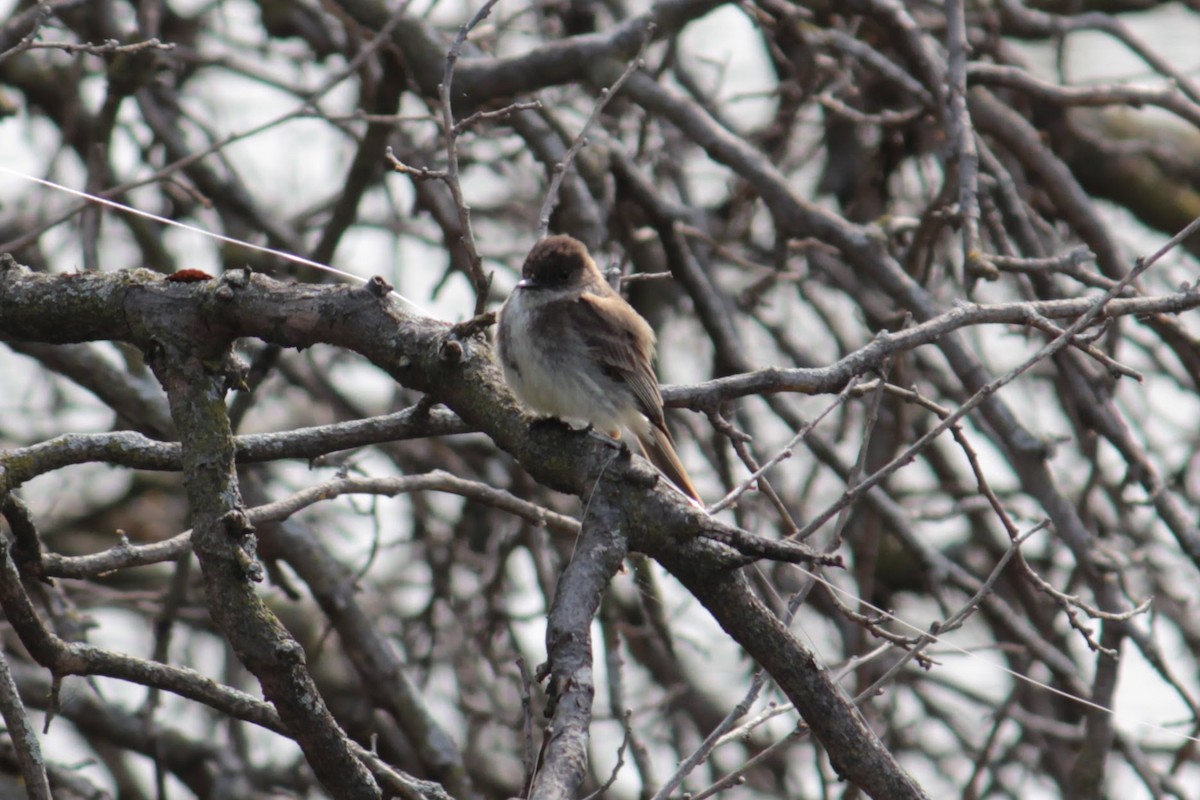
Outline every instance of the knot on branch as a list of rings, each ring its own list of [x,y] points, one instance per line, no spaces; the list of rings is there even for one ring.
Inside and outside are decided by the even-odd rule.
[[[462,343],[458,340],[453,338],[447,337],[443,341],[439,350],[439,358],[443,361],[449,363],[457,363],[462,360],[464,353],[464,349]]]
[[[393,286],[386,281],[383,277],[376,275],[369,279],[364,286],[368,293],[372,296],[378,298],[383,298],[390,294],[393,290]]]
[[[11,271],[15,272],[24,271],[28,272],[30,270],[17,262],[11,253],[0,253],[0,274],[4,274]]]
[[[255,536],[255,529],[244,509],[238,508],[226,512],[220,520],[228,536],[236,542],[235,557],[244,576],[252,582],[261,583],[265,578],[263,567],[257,560],[257,540]]]
[[[979,280],[990,282],[998,281],[1001,274],[997,266],[983,253],[979,251],[972,251],[968,256],[964,269],[968,280],[973,282]]]
[[[637,488],[648,490],[655,488],[661,479],[670,486],[669,482],[656,469],[629,469],[626,474],[628,482]],[[623,447],[616,455],[617,462],[623,465],[628,464],[632,461],[632,451],[627,447]]]
[[[489,311],[475,316],[468,320],[453,325],[449,332],[449,336],[460,339],[467,339],[479,334],[496,323],[497,315],[495,311]]]
[[[236,270],[225,272],[221,277],[221,282],[235,289],[243,288],[249,285],[253,272],[249,266],[243,266],[240,270]]]
[[[233,390],[250,392],[251,388],[247,382],[251,367],[249,363],[237,353],[229,350],[222,366],[223,382],[223,387],[226,392]]]
[[[299,666],[304,664],[306,660],[305,653],[303,647],[293,639],[288,638],[279,642],[275,648],[275,655],[281,661],[290,666]]]
[[[238,508],[226,512],[222,517],[221,521],[229,537],[236,540],[255,534],[255,529],[244,509]]]
[[[228,303],[234,299],[236,291],[249,285],[252,274],[251,270],[247,265],[243,268],[223,273],[219,280],[220,284],[214,294],[217,300]]]

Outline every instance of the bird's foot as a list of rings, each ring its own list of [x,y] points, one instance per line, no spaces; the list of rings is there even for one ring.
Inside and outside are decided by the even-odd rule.
[[[619,434],[614,436],[597,430],[591,425],[584,431],[592,437],[617,450],[617,457],[623,460],[627,460],[631,457],[632,453],[628,445],[624,439],[620,438]]]

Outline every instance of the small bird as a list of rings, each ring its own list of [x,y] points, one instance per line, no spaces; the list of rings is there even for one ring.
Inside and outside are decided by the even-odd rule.
[[[564,419],[581,420],[617,439],[622,429],[632,432],[646,458],[680,490],[699,505],[703,504],[676,452],[664,418],[663,401],[653,367],[656,339],[653,329],[606,281],[583,243],[569,236],[557,235],[540,240],[529,253],[522,268],[522,278],[502,308],[497,331],[497,349],[507,383],[517,397],[530,409]]]

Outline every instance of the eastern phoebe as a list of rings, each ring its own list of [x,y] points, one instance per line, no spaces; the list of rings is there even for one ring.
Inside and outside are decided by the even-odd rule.
[[[617,439],[622,429],[632,432],[646,458],[686,495],[702,506],[700,498],[677,454],[665,421],[662,398],[653,368],[656,340],[653,329],[607,282],[581,241],[559,234],[537,242],[524,262],[521,279],[501,310],[497,333],[497,349],[507,383],[518,398],[532,410],[565,419],[582,420]]]

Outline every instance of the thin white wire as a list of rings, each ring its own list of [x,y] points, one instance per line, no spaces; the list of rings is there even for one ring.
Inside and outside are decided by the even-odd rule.
[[[239,246],[258,252],[269,254],[296,263],[365,284],[367,279],[303,257],[295,254],[269,247],[251,243],[161,216],[110,199],[95,195],[18,171],[0,164],[0,172],[114,209],[184,230],[222,242]],[[422,315],[432,317],[433,315],[421,306],[393,290],[391,293]]]
[[[835,592],[921,635],[926,635],[942,646],[982,663],[995,670],[1084,706],[1112,715],[1115,720],[1129,723],[1177,738],[1200,743],[1200,737],[1194,737],[1157,724],[1123,714],[1103,705],[1075,695],[1025,675],[959,646],[940,636],[934,635],[874,605],[835,585],[826,579],[794,564],[796,569]],[[94,195],[15,170],[0,164],[0,172],[118,210],[201,235],[219,241],[244,247],[359,282],[366,282],[363,278],[288,252],[247,242],[164,217],[106,198]],[[420,313],[429,316],[434,316],[414,302],[393,291],[395,296]]]
[[[924,630],[874,605],[835,585],[823,577],[796,565],[792,565],[795,569],[835,592],[881,615],[918,634],[926,636],[946,648],[980,662],[1000,672],[1005,673],[1018,680],[1045,690],[1082,705],[1111,715],[1115,720],[1125,722],[1200,744],[1200,738],[1196,737],[1150,722],[1118,712],[1111,708],[1057,688],[1015,671],[1000,663],[992,661],[953,643],[947,639]]]

